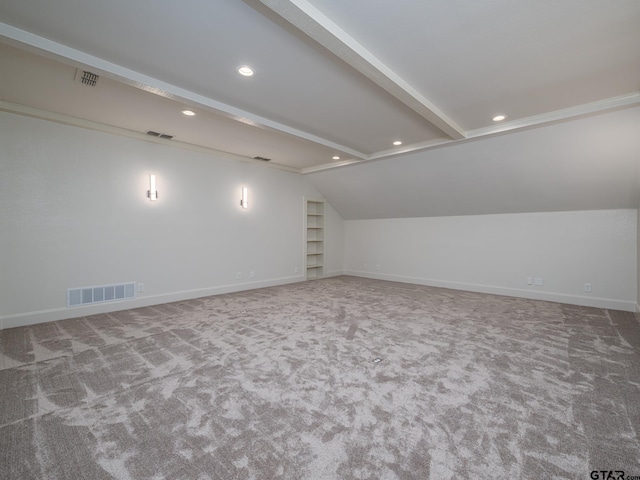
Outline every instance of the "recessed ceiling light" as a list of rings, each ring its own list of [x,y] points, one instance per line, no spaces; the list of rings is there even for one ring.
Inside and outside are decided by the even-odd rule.
[[[182,110],[182,114],[186,116],[194,116],[197,114],[194,111],[190,110],[186,109],[188,110]]]
[[[498,115],[494,117],[493,116],[493,121],[496,122],[498,122],[502,121],[506,119],[506,116],[504,115]]]
[[[340,160],[340,157],[338,156],[333,156],[332,159],[335,160]]]
[[[394,140],[393,145],[396,146],[402,145],[402,141],[401,141],[397,140],[399,141],[395,141]]]
[[[253,76],[254,74],[254,70],[250,67],[245,65],[238,67],[238,73],[239,73],[244,76]]]

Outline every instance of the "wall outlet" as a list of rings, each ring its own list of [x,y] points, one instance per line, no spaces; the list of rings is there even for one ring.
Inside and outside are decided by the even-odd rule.
[[[255,271],[251,270],[253,271],[250,271],[249,276],[251,278],[255,278]]]
[[[376,264],[376,270],[380,271],[378,270],[382,269],[380,268],[380,264]]]
[[[242,274],[241,272],[237,272],[236,274],[236,278],[237,280],[241,280],[242,278]]]
[[[299,270],[299,267],[298,266],[294,266],[294,273],[295,273],[297,274]]]
[[[592,291],[592,287],[591,283],[585,283],[584,286],[584,291],[586,292],[590,292]]]
[[[533,277],[527,277],[526,280],[527,285],[533,285]]]
[[[534,277],[534,285],[537,286],[543,286],[543,278],[539,277]]]
[[[144,284],[142,283],[138,283],[137,286],[137,291],[140,292],[144,292]]]
[[[368,268],[368,263],[364,263],[363,266],[363,267],[366,271]]]

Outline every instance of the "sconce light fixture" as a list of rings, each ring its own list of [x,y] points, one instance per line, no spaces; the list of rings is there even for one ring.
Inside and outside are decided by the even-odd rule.
[[[242,197],[240,203],[241,207],[246,209],[247,207],[248,209],[248,191],[247,187],[243,187],[242,190]]]
[[[147,192],[147,197],[152,201],[156,200],[158,197],[158,193],[156,189],[156,182],[155,175],[151,174],[149,178],[149,189]]]

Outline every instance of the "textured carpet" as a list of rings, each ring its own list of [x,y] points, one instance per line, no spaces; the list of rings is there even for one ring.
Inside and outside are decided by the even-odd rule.
[[[0,477],[4,479],[411,479],[523,479],[554,478],[589,479],[591,470],[625,471],[625,475],[640,475],[640,326],[635,314],[348,277],[335,278],[212,297],[0,331]]]

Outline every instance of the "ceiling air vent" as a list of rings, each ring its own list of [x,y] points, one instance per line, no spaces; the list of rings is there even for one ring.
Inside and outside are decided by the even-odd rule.
[[[152,136],[165,139],[172,139],[175,137],[172,135],[170,135],[157,132],[149,130],[149,131],[146,132],[146,134]]]
[[[88,86],[95,87],[99,79],[99,77],[97,74],[79,69],[76,70],[75,81]]]
[[[272,161],[270,160],[272,159],[259,156],[256,156],[252,158],[254,159],[267,162]]]

